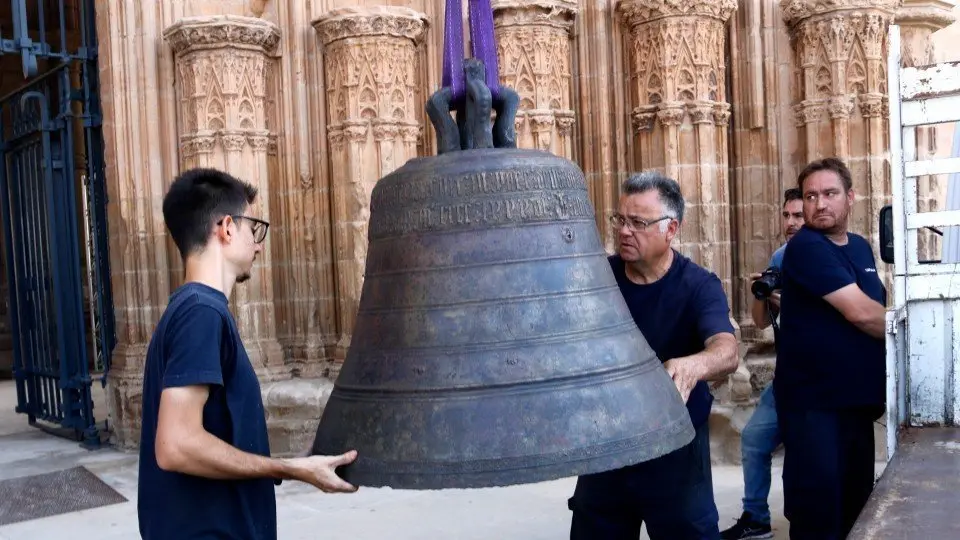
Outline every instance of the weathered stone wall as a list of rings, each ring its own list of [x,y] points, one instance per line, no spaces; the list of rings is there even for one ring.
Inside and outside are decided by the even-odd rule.
[[[141,372],[147,343],[171,291],[183,280],[180,260],[164,229],[159,203],[168,183],[183,167],[207,163],[233,172],[261,186],[260,212],[272,222],[266,251],[253,280],[238,288],[233,304],[263,380],[273,440],[278,451],[299,450],[317,418],[348,347],[362,284],[370,192],[378,179],[414,156],[434,154],[435,138],[423,111],[424,99],[440,86],[443,0],[235,0],[224,2],[160,0],[154,9],[138,9],[139,2],[124,0],[98,4],[114,292],[119,340],[109,381],[112,419],[118,444],[135,447],[139,438]],[[629,172],[655,168],[678,178],[690,206],[678,248],[721,276],[743,336],[752,340],[746,275],[762,269],[781,241],[778,214],[783,190],[807,160],[836,152],[854,167],[858,195],[854,229],[875,241],[875,215],[890,193],[886,174],[884,40],[887,24],[897,16],[900,0],[785,0],[779,4],[757,0],[493,0],[501,79],[522,96],[517,125],[519,143],[569,157],[583,167],[606,247],[612,251],[616,237],[605,218],[616,206],[619,185]],[[724,405],[749,397],[726,386],[717,390]],[[930,35],[918,30],[909,41],[918,49]]]

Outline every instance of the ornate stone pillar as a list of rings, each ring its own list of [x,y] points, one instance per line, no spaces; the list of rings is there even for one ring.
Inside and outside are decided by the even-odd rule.
[[[679,237],[679,249],[721,278],[729,299],[732,294],[732,253],[727,143],[730,108],[725,95],[725,23],[737,6],[736,0],[712,0],[700,2],[663,2],[659,0],[621,0],[616,7],[623,22],[629,29],[628,62],[630,106],[633,129],[632,170],[658,170],[679,181],[688,206]]]
[[[840,3],[815,0],[781,0],[783,17],[790,30],[796,55],[798,103],[794,107],[797,124],[803,132],[801,140],[805,162],[833,155],[844,159],[851,170],[857,196],[850,225],[851,230],[867,237],[877,250],[876,216],[889,198],[889,188],[886,109],[887,78],[885,66],[887,29],[901,0],[854,0]]]
[[[330,150],[330,181],[332,192],[334,257],[338,295],[338,326],[340,335],[335,356],[339,360],[343,359],[349,346],[362,287],[367,248],[367,232],[371,192],[377,180],[417,155],[417,143],[422,134],[423,101],[419,85],[420,73],[418,48],[425,33],[426,16],[409,8],[378,6],[359,8],[351,7],[332,10],[312,22],[323,47],[323,66],[326,91],[327,133]]]
[[[126,3],[104,2],[96,8],[96,27],[99,44],[98,68],[100,72],[105,168],[104,174],[110,199],[108,206],[110,265],[117,340],[107,381],[107,407],[113,433],[111,442],[122,448],[135,448],[140,439],[144,361],[149,340],[165,308],[172,288],[171,269],[174,264],[160,203],[167,186],[178,170],[175,104],[171,86],[175,78],[173,54],[163,43],[161,30],[175,21],[154,10],[129,10]]]
[[[951,24],[956,19],[952,12],[953,3],[942,0],[904,0],[902,7],[897,11],[896,22],[901,28],[901,54],[902,64],[906,67],[921,66],[935,62],[935,52],[931,34]],[[918,177],[917,209],[922,212],[942,210],[946,199],[946,182],[942,182],[937,175]],[[934,159],[938,157],[945,157],[944,152],[950,152],[949,148],[938,149],[937,126],[921,126],[916,129],[916,141],[917,159]],[[939,259],[940,237],[931,231],[921,230],[918,234],[918,255],[921,260]]]
[[[273,95],[277,92],[273,80],[275,69],[274,53],[280,38],[278,26],[263,19],[234,16],[185,17],[167,28],[163,34],[175,53],[181,169],[199,166],[212,167],[224,170],[256,186],[259,192],[253,213],[269,222],[272,193],[270,171],[275,168],[276,144]],[[255,263],[250,281],[235,288],[231,303],[248,353],[261,381],[279,380],[289,375],[289,369],[285,367],[282,350],[277,340],[272,269],[272,244],[269,233],[265,248]]]
[[[520,105],[516,118],[518,146],[545,150],[570,159],[574,158],[571,134],[575,116],[571,106],[571,30],[579,8],[575,0],[493,0],[494,21],[497,43],[501,82],[519,92]]]

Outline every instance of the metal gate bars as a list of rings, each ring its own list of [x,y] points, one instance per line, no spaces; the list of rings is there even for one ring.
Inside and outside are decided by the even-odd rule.
[[[0,197],[6,276],[9,286],[9,313],[18,401],[17,412],[26,414],[31,424],[83,441],[85,446],[99,447],[101,433],[93,413],[91,366],[106,375],[115,339],[107,244],[106,203],[93,0],[38,1],[13,0],[14,40],[2,39],[3,51],[21,54],[25,77],[31,75],[39,61],[42,73],[0,100]],[[58,33],[61,39],[60,51],[46,44],[45,37]],[[46,31],[47,21],[54,20],[58,26]],[[50,4],[58,5],[60,11],[51,15]],[[80,45],[69,50],[68,38]]]

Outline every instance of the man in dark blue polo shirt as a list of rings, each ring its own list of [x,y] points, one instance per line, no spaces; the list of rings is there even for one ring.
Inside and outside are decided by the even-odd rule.
[[[138,513],[141,536],[147,540],[228,538],[250,540],[274,540],[278,536],[274,484],[282,479],[294,479],[309,483],[325,491],[356,491],[335,474],[335,468],[352,462],[357,454],[352,451],[336,457],[318,456],[283,460],[271,458],[259,382],[242,343],[227,301],[235,284],[248,280],[256,256],[262,249],[269,223],[250,214],[258,190],[225,173],[205,168],[187,171],[174,181],[163,201],[164,221],[185,262],[185,283],[174,292],[149,344],[144,371],[138,493]]]
[[[719,539],[718,515],[713,495],[708,424],[713,398],[705,381],[731,374],[738,366],[738,349],[721,280],[670,247],[682,222],[685,204],[677,182],[651,171],[630,177],[623,185],[618,211],[610,219],[619,232],[618,253],[609,259],[618,284],[637,325],[674,380],[687,405],[696,434],[691,444],[659,458],[609,472],[581,476],[569,504],[572,513],[571,540],[637,540],[644,522],[651,540]]]
[[[799,175],[798,187],[802,190],[805,226],[788,242],[783,261],[783,302],[788,304],[781,314],[778,352],[774,386],[780,430],[785,449],[783,480],[786,516],[790,522],[790,539],[832,540],[845,538],[872,491],[874,480],[874,422],[884,411],[885,347],[884,343],[886,291],[877,273],[873,251],[865,238],[847,231],[849,214],[855,199],[850,171],[840,159],[828,158],[810,163]]]

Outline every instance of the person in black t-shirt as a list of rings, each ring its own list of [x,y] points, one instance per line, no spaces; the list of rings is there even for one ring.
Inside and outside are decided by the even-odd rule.
[[[781,315],[777,361],[774,382],[778,419],[785,449],[783,479],[786,518],[790,521],[790,539],[843,539],[851,529],[874,487],[874,422],[884,410],[886,292],[876,268],[873,252],[865,238],[847,231],[850,211],[855,199],[850,171],[840,159],[828,158],[810,163],[799,175],[798,184],[803,198],[805,226],[788,242],[783,261],[783,301],[788,304]]]
[[[274,485],[284,478],[308,482],[326,492],[351,492],[357,489],[337,477],[334,469],[356,459],[355,450],[335,457],[317,456],[288,459],[271,459],[259,381],[246,353],[227,301],[235,284],[248,280],[257,254],[262,250],[269,223],[251,215],[257,189],[223,172],[210,169],[187,170],[173,182],[163,202],[164,221],[185,263],[185,283],[173,292],[149,344],[144,369],[138,491],[139,532],[145,540],[224,538],[255,540],[274,540],[278,537]]]
[[[571,540],[637,540],[644,522],[652,540],[719,539],[718,514],[713,495],[708,423],[713,398],[705,381],[723,377],[737,369],[738,348],[724,291],[719,278],[670,247],[683,219],[684,201],[677,181],[650,172],[632,176],[624,183],[618,211],[610,218],[618,233],[618,254],[609,258],[613,273],[637,326],[673,378],[691,416],[696,435],[692,443],[657,459],[603,473],[581,476],[568,503],[573,513],[570,536]]]

